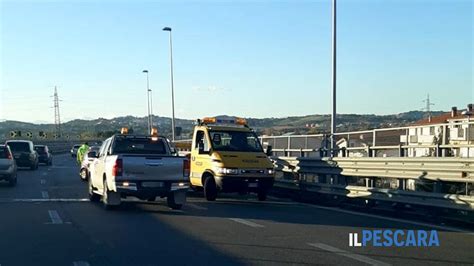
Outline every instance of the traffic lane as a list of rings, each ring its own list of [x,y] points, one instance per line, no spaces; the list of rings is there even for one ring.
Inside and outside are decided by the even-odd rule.
[[[9,203],[0,205],[1,210],[0,243],[0,265],[70,265],[77,261],[83,261],[92,251],[88,239],[81,235],[72,233],[74,230],[69,220],[65,218],[58,205],[54,203]],[[108,262],[104,259],[101,263]]]
[[[323,250],[317,250],[299,241],[290,244],[287,240],[293,236],[286,231],[282,237],[275,237],[275,232],[265,226],[261,227],[261,223],[255,223],[246,219],[241,219],[235,214],[230,216],[216,217],[206,211],[206,207],[198,201],[190,198],[191,202],[185,206],[185,209],[181,215],[173,215],[168,212],[163,212],[161,209],[165,202],[153,203],[146,203],[142,202],[134,204],[128,204],[121,208],[120,211],[132,212],[143,212],[154,213],[156,219],[165,222],[179,230],[202,240],[221,252],[230,256],[238,257],[247,264],[274,264],[278,265],[295,264],[302,265],[313,264],[356,264],[359,262],[343,256],[335,256]],[[232,211],[240,212],[234,207]]]
[[[17,182],[16,186],[12,187],[8,186],[8,184],[4,182],[0,182],[0,201],[6,199],[29,198],[41,198],[42,196],[41,191],[47,176],[48,168],[44,166],[40,166],[37,170],[31,170],[27,168],[19,168],[17,175]]]
[[[60,203],[62,212],[65,218],[71,222],[73,230],[67,234],[72,235],[79,235],[89,240],[74,245],[94,246],[90,250],[95,252],[85,259],[92,265],[104,265],[102,261],[107,261],[107,265],[209,265],[210,263],[218,265],[243,265],[242,261],[235,257],[222,253],[204,241],[181,231],[166,223],[162,222],[148,212],[135,207],[141,203],[129,202],[124,202],[120,209],[112,211],[105,211],[99,203]],[[154,213],[159,212],[165,215],[181,217],[183,212],[170,210],[167,206],[155,204]]]
[[[62,155],[57,155],[56,157],[55,164],[50,170],[48,177],[48,191],[51,198],[65,199],[74,198],[87,198],[87,183],[81,180],[79,176],[79,167],[76,162],[75,158],[71,158],[69,154],[64,154]]]
[[[275,256],[271,253],[265,254],[266,249],[297,250],[306,251],[307,247],[312,247],[312,252],[318,252],[335,253],[321,247],[315,249],[313,244],[325,244],[338,249],[361,255],[381,261],[396,264],[406,263],[423,264],[427,263],[440,264],[472,264],[474,258],[468,249],[474,244],[472,234],[449,232],[438,230],[441,247],[380,247],[349,248],[349,233],[361,233],[361,229],[395,229],[430,230],[431,228],[424,226],[358,215],[344,213],[310,207],[298,204],[276,203],[268,203],[227,200],[213,203],[190,199],[191,205],[186,208],[187,217],[178,219],[172,216],[162,216],[161,219],[203,239],[220,247],[224,245],[229,246],[229,252],[238,252],[238,256],[246,256],[248,251],[255,250],[260,248],[262,253],[258,253],[260,258],[265,257],[269,260],[275,260],[280,254],[281,263],[291,257],[293,263],[310,263],[315,261],[329,263],[326,256],[321,260],[317,254],[312,254],[306,259],[302,256],[293,256],[289,254],[279,253]],[[234,223],[230,218],[238,218],[243,225]],[[195,230],[191,230],[186,224],[193,224]],[[253,231],[250,235],[240,229]],[[237,251],[236,246],[241,248],[242,252]],[[200,209],[191,207],[196,204]],[[250,226],[244,223],[250,221]]]

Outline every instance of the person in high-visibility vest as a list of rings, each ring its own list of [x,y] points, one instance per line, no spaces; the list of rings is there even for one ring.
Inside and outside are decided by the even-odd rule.
[[[85,154],[87,154],[89,150],[90,147],[89,147],[87,142],[86,142],[78,148],[77,153],[77,163],[80,165],[82,165],[82,162],[84,158]]]

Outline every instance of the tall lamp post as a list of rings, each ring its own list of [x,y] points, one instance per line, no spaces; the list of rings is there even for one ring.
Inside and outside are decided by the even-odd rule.
[[[146,134],[151,134],[152,125],[151,116],[150,98],[150,93],[151,91],[149,87],[149,72],[148,70],[144,70],[141,72],[146,73],[147,91],[147,97],[148,115],[148,133]]]
[[[331,127],[331,137],[330,139],[331,143],[330,148],[331,146],[331,157],[335,156],[335,141],[336,119],[336,0],[332,0],[332,104]]]
[[[175,121],[174,102],[174,89],[173,70],[173,62],[172,43],[172,29],[169,27],[165,27],[164,26],[163,31],[168,31],[169,33],[170,56],[170,67],[171,85],[172,105],[172,141],[175,141]]]

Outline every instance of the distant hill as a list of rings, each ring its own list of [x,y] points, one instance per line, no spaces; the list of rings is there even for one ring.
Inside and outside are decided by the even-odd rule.
[[[261,119],[251,118],[247,118],[249,125],[256,130],[259,134],[272,135],[280,135],[285,133],[304,134],[326,133],[330,131],[330,115],[318,115],[296,116],[281,118],[265,118]],[[145,132],[147,125],[147,117],[124,116],[111,119],[100,118],[91,120],[81,120],[77,119],[62,124],[61,128],[63,136],[68,135],[72,138],[79,136],[88,136],[104,138],[114,133],[119,131],[121,127],[127,127],[135,132]],[[405,126],[413,123],[421,119],[426,116],[426,112],[416,111],[411,111],[403,113],[391,115],[355,114],[341,114],[337,116],[337,129],[339,132],[344,131],[349,131],[364,130],[376,128]],[[5,121],[0,121],[0,139],[8,138],[10,130],[18,130],[24,132],[30,131],[36,136],[41,131],[46,132],[52,137],[55,128],[54,124],[38,124],[7,120]],[[154,125],[158,127],[160,135],[171,136],[171,118],[165,117],[153,116]],[[182,131],[181,138],[189,138],[191,137],[194,120],[180,119],[176,119],[176,126],[181,127]],[[438,115],[444,112],[432,112],[433,115]]]

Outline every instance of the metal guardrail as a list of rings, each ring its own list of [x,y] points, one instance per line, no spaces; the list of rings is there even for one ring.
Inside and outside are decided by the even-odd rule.
[[[281,157],[273,157],[278,172],[275,187],[292,191],[296,193],[313,193],[341,197],[347,199],[359,199],[419,205],[460,210],[474,211],[474,159],[444,158],[313,158]]]
[[[335,133],[336,141],[343,138],[348,142],[346,150],[351,151],[365,151],[369,146],[371,150],[381,150],[391,151],[389,156],[399,156],[396,150],[400,148],[406,150],[408,149],[433,148],[440,147],[441,153],[435,155],[442,156],[446,155],[446,151],[450,149],[467,148],[472,149],[474,145],[459,144],[459,139],[454,138],[457,136],[451,136],[453,143],[450,143],[448,129],[455,127],[462,127],[470,124],[470,131],[473,132],[474,121],[465,122],[433,124],[391,128],[383,128],[377,129]],[[310,135],[265,136],[259,137],[262,143],[272,146],[277,155],[284,156],[301,156],[301,150],[306,150],[303,156],[317,156],[320,149],[328,149],[330,145],[329,134],[312,134]],[[415,130],[419,132],[424,132],[430,128],[437,129],[441,135],[421,135],[421,133],[415,136],[431,138],[430,142],[422,145],[413,145],[408,142],[408,137],[403,142],[400,136],[410,136],[410,130]],[[463,138],[469,138],[471,143],[474,141],[474,134],[467,133]],[[441,137],[437,145],[431,143],[434,137]]]

